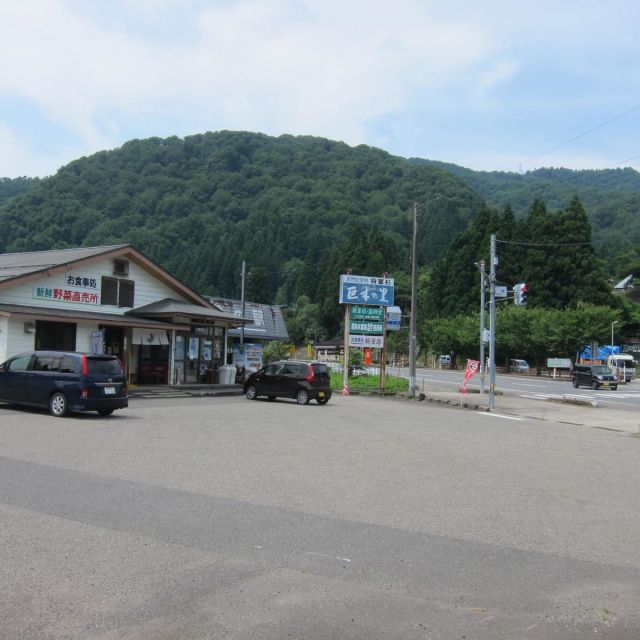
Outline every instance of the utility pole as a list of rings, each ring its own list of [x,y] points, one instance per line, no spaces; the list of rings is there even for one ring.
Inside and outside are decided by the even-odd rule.
[[[485,334],[485,300],[486,296],[485,287],[485,261],[483,260],[479,263],[480,277],[480,301],[481,299],[480,308],[480,384],[480,394],[485,394],[484,384],[485,370],[486,366],[484,332]]]
[[[495,343],[496,321],[496,299],[495,295],[496,267],[498,263],[498,258],[496,254],[496,234],[491,234],[490,274],[489,278],[490,294],[490,333],[489,356],[490,377],[489,400],[489,410],[493,412],[495,405],[495,384],[496,380],[495,361]]]
[[[243,259],[241,269],[241,309],[242,319],[245,315],[245,287],[246,267],[246,263]],[[241,326],[240,337],[240,344],[243,345],[244,343],[244,321]]]
[[[416,391],[416,353],[417,295],[417,246],[418,224],[418,205],[414,201],[413,218],[412,262],[411,291],[411,308],[409,338],[409,397],[414,398]]]

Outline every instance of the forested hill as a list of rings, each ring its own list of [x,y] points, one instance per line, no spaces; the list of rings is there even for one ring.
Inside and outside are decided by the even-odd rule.
[[[483,206],[482,198],[461,180],[437,168],[413,165],[376,148],[352,146],[315,137],[270,136],[243,132],[217,132],[181,138],[133,140],[119,148],[76,160],[0,207],[0,253],[129,242],[200,293],[238,297],[240,264],[245,259],[249,267],[248,296],[255,301],[288,303],[300,293],[315,299],[321,286],[334,297],[338,285],[334,272],[350,266],[376,273],[408,270],[413,201],[422,205],[421,222],[429,232],[422,234],[421,260],[428,263],[434,261]]]
[[[22,177],[13,179],[5,178],[0,178],[0,206],[19,196],[24,194],[39,183],[39,178],[32,178]]]
[[[413,158],[409,161],[416,166],[429,166],[447,171],[460,178],[485,198],[488,204],[502,209],[509,204],[518,218],[524,218],[535,198],[543,200],[550,209],[559,209],[567,206],[574,195],[579,197],[592,224],[594,240],[601,253],[613,256],[623,248],[631,248],[640,244],[640,173],[631,168],[596,170],[572,170],[561,168],[545,168],[524,173],[475,171],[453,164],[436,161]]]

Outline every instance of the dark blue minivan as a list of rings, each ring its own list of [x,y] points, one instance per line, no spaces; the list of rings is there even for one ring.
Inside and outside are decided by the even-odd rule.
[[[114,410],[128,406],[128,394],[125,374],[120,360],[114,355],[51,351],[32,351],[16,355],[0,365],[0,401],[23,405],[48,408],[52,416],[61,417],[71,411],[95,411],[104,416],[111,414]]]

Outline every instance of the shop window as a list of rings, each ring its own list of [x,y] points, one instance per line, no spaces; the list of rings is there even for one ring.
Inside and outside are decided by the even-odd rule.
[[[36,321],[36,336],[35,343],[36,349],[41,350],[75,351],[76,347],[76,324],[44,321]]]
[[[123,307],[134,307],[134,294],[135,284],[133,280],[121,279],[105,276],[103,275],[101,289],[101,304]]]
[[[134,307],[134,280],[119,279],[119,293],[118,306],[123,307]]]

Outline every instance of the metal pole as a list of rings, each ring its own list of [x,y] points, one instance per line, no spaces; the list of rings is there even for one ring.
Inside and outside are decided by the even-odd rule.
[[[496,380],[495,361],[495,342],[496,320],[496,304],[495,295],[496,267],[498,260],[496,253],[496,235],[492,233],[491,238],[490,274],[489,278],[490,292],[490,333],[489,356],[490,377],[489,400],[489,410],[492,411],[495,407],[495,384]]]
[[[241,275],[241,307],[242,319],[245,315],[245,286],[246,266],[246,262],[242,260]],[[244,344],[244,322],[241,326],[240,339],[240,345]]]
[[[485,384],[485,348],[484,343],[485,321],[485,261],[483,260],[479,264],[481,278],[480,279],[481,285],[480,297],[481,301],[480,306],[480,382],[480,393],[485,394],[484,382]]]
[[[380,376],[380,381],[379,385],[382,392],[385,390],[386,362],[387,342],[387,338],[388,334],[386,329],[387,321],[387,308],[382,306],[383,312],[383,337],[384,341],[383,344],[381,357]]]
[[[411,308],[409,338],[409,397],[414,398],[416,391],[416,335],[417,313],[417,237],[418,227],[417,223],[418,215],[418,210],[417,203],[414,203],[413,216],[412,266],[411,287]]]
[[[345,304],[344,336],[343,351],[344,351],[343,362],[343,393],[348,392],[348,384],[349,376],[348,378],[349,356],[349,342],[350,322],[351,312],[350,314],[351,304]]]

